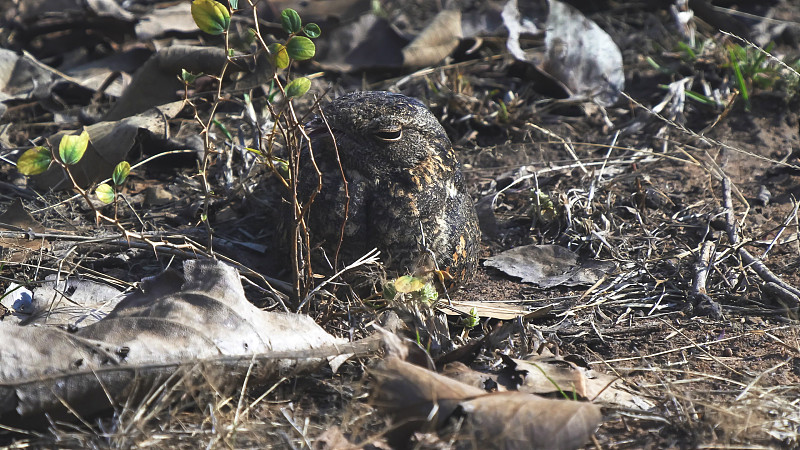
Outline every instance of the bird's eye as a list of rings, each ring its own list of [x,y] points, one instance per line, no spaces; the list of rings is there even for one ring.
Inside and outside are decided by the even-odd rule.
[[[400,139],[402,135],[402,128],[399,127],[395,129],[381,129],[374,132],[374,134],[378,139],[386,141],[395,141]]]

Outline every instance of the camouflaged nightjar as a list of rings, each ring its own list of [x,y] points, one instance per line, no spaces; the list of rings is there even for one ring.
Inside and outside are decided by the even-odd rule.
[[[445,131],[429,110],[418,100],[399,94],[384,92],[357,92],[339,97],[321,108],[335,139],[335,145],[322,118],[318,116],[307,125],[315,160],[323,175],[323,186],[310,209],[309,222],[313,244],[321,243],[331,260],[341,235],[346,199],[342,176],[336,156],[337,149],[348,185],[349,197],[348,215],[339,260],[349,264],[373,248],[378,248],[387,269],[393,275],[408,273],[429,274],[436,267],[453,278],[445,284],[451,287],[470,279],[477,267],[480,233],[473,203],[465,188],[461,169]],[[306,199],[316,184],[316,175],[307,162],[301,174],[300,192]],[[436,266],[432,262],[431,254],[435,255]]]

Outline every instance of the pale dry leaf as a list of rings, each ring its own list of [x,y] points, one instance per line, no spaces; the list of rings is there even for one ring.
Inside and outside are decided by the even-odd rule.
[[[184,265],[184,276],[169,271],[143,283],[144,291],[126,297],[104,319],[70,333],[60,328],[45,326],[19,326],[0,322],[0,332],[4,337],[0,347],[0,397],[4,400],[0,409],[0,420],[17,420],[28,416],[42,421],[44,414],[73,421],[72,411],[86,415],[94,414],[110,407],[115,402],[124,402],[134,390],[156,385],[186,367],[201,369],[196,374],[219,385],[219,389],[232,388],[249,372],[252,385],[262,383],[279,374],[315,369],[325,362],[327,357],[350,353],[344,341],[328,334],[308,316],[286,313],[261,311],[247,301],[237,272],[229,266],[213,261],[187,261]]]
[[[136,142],[144,135],[149,135],[156,142],[166,143],[167,129],[168,123],[164,120],[176,116],[183,106],[183,102],[178,101],[160,106],[122,120],[98,122],[85,128],[90,138],[89,145],[82,159],[70,168],[71,173],[78,184],[84,187],[110,176],[118,163],[125,160]],[[43,189],[66,189],[72,186],[63,170],[56,164],[44,173],[31,177],[36,186]],[[57,148],[63,136],[76,133],[73,131],[64,131],[49,137],[50,143]]]
[[[462,38],[461,19],[461,12],[456,10],[442,10],[434,18],[416,38],[402,50],[404,67],[421,67],[435,64],[441,61],[455,50]]]
[[[574,401],[549,399],[518,392],[499,392],[464,401],[459,406],[466,417],[461,432],[472,437],[478,448],[491,449],[574,449],[584,447],[603,419],[600,408],[591,403]]]
[[[568,449],[584,445],[601,421],[602,416],[598,407],[590,403],[574,401],[545,399],[531,394],[516,392],[502,392],[488,393],[483,389],[472,386],[394,358],[389,358],[373,374],[377,381],[371,398],[373,404],[392,413],[399,423],[389,435],[390,443],[401,447],[408,444],[409,437],[414,433],[428,431],[447,432],[447,425],[465,418],[456,438],[472,444],[479,448],[491,448],[504,449],[527,448]],[[464,367],[454,366],[460,372],[464,372]]]
[[[535,394],[562,395],[572,396],[574,394],[597,403],[633,409],[647,410],[653,407],[653,403],[639,395],[633,393],[625,387],[622,380],[615,376],[582,367],[561,358],[549,356],[541,357],[537,355],[527,359],[515,359],[503,357],[509,369],[521,375],[522,385],[517,388],[521,391]]]
[[[579,258],[577,254],[564,247],[556,245],[539,245],[533,244],[516,247],[489,258],[484,262],[485,266],[496,268],[511,276],[518,277],[524,282],[534,284],[541,288],[548,288],[560,285],[572,286],[591,285],[616,266],[611,262]]]

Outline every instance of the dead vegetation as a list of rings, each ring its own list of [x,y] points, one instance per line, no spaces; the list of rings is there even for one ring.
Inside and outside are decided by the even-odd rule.
[[[279,355],[236,356],[217,363],[239,370],[229,379],[205,359],[160,372],[156,382],[137,372],[142,391],[112,400],[112,413],[87,416],[68,405],[83,398],[42,383],[65,414],[35,424],[4,400],[0,440],[10,446],[117,447],[466,448],[576,447],[615,448],[765,448],[798,446],[800,385],[798,176],[797,13],[787,1],[754,7],[733,2],[667,2],[655,11],[633,4],[578,6],[584,14],[554,24],[546,13],[523,7],[509,17],[508,4],[458,3],[441,15],[429,5],[411,0],[374,3],[372,12],[353,3],[334,12],[277,1],[259,4],[261,49],[284,38],[279,13],[296,6],[304,22],[318,22],[322,30],[314,60],[274,73],[267,58],[226,59],[224,47],[243,51],[253,12],[234,13],[229,40],[198,34],[187,5],[131,5],[86,13],[78,2],[62,15],[46,14],[47,2],[9,3],[2,27],[2,88],[0,126],[2,226],[4,328],[19,316],[71,337],[91,334],[91,324],[113,307],[106,299],[141,288],[139,280],[190,259],[214,257],[240,270],[247,299],[262,309],[308,314],[335,342],[382,336],[383,344],[348,349],[357,355],[336,370],[326,366],[258,375],[256,365],[342,355],[289,347]],[[390,90],[421,98],[443,123],[460,157],[482,223],[484,264],[473,281],[437,301],[421,300],[416,287],[385,297],[362,295],[364,277],[321,277],[309,265],[304,208],[291,194],[306,122],[318,100],[356,89]],[[124,159],[133,167],[113,209],[64,189],[62,169],[27,180],[12,166],[27,149],[40,145],[57,149],[60,137],[85,127],[92,140],[81,165],[75,165],[76,184],[94,189]],[[570,23],[581,24],[585,16],[609,34],[625,70],[577,63],[567,51],[559,68],[553,29],[568,40]],[[310,94],[288,103],[284,86],[302,75],[312,80]],[[22,361],[25,342],[9,330],[0,349],[0,366],[17,350]],[[369,256],[348,268],[365,271],[368,286],[382,274]],[[538,401],[557,404],[546,419],[530,406]],[[286,213],[287,186],[293,219],[288,226],[277,219]],[[2,389],[19,389],[18,380],[3,378]],[[251,326],[260,313],[247,312],[242,326]],[[97,210],[114,219],[96,224]],[[217,333],[198,326],[201,340]]]

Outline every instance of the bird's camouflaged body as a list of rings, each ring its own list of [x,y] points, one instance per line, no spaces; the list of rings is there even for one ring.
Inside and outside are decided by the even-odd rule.
[[[322,107],[324,119],[317,116],[308,126],[314,159],[323,175],[322,187],[310,209],[309,221],[313,244],[321,242],[330,259],[339,242],[347,203],[347,218],[339,259],[348,263],[377,247],[388,270],[394,274],[429,272],[437,268],[452,277],[449,286],[462,283],[474,275],[477,265],[480,234],[473,202],[466,191],[460,166],[445,131],[429,110],[418,100],[399,94],[384,92],[357,92],[337,98]],[[307,198],[316,186],[316,175],[307,161],[300,179],[300,194]],[[348,202],[342,177],[342,169],[347,180]],[[435,255],[436,265],[432,263],[431,254]]]

